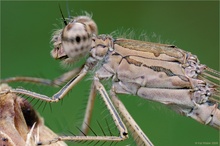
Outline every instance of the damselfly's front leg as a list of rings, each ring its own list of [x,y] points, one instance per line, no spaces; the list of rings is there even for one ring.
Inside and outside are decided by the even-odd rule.
[[[2,94],[12,93],[24,95],[45,101],[50,102],[57,102],[63,98],[74,86],[75,85],[86,75],[88,71],[88,67],[85,65],[78,75],[77,75],[74,77],[56,93],[52,96],[52,98],[45,95],[30,91],[23,89],[18,88],[14,89],[7,90],[0,92],[0,96]]]
[[[123,116],[126,121],[127,125],[130,129],[131,130],[128,130],[133,132],[132,135],[133,137],[136,141],[137,145],[140,145],[153,146],[152,142],[149,139],[141,129],[129,113],[124,105],[119,99],[116,95],[115,90],[114,92],[114,88],[112,88],[111,93],[112,100],[115,106],[119,111],[122,116]]]
[[[56,78],[52,80],[43,78],[29,77],[20,76],[16,77],[12,77],[1,80],[0,79],[0,83],[18,82],[28,82],[38,84],[46,85],[51,86],[56,86],[54,87],[60,86],[64,83],[66,82],[75,76],[80,72],[81,68],[76,68],[72,70],[67,72]]]
[[[117,142],[122,141],[128,138],[128,134],[127,129],[125,126],[125,125],[120,117],[120,116],[114,106],[106,91],[104,87],[100,82],[98,78],[99,77],[94,77],[94,81],[93,83],[92,90],[94,89],[98,90],[108,109],[120,133],[120,135],[118,136],[61,136],[49,141],[45,142],[39,142],[38,145],[52,144],[53,143],[60,141],[101,141],[108,142],[106,141],[113,142]],[[93,92],[92,93],[91,98],[94,99]],[[91,106],[90,106],[88,107],[93,107]]]

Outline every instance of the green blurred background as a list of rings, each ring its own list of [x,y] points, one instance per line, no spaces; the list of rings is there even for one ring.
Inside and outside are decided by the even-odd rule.
[[[113,1],[104,2],[100,1],[73,1],[69,1],[68,6],[72,15],[80,14],[84,11],[91,13],[98,26],[100,34],[108,34],[116,30],[125,30],[129,29],[135,32],[137,37],[144,31],[149,41],[168,43],[174,44],[183,49],[191,52],[197,55],[201,62],[219,71],[219,1],[205,2],[179,2],[175,1],[171,2],[131,1],[123,1],[119,2]],[[52,79],[67,71],[61,67],[58,61],[53,60],[50,56],[51,45],[50,40],[53,30],[62,27],[61,16],[57,3],[61,5],[64,15],[68,17],[66,2],[56,2],[51,1],[45,2],[40,1],[36,2],[12,2],[1,1],[1,78],[17,76],[31,76],[42,77]],[[210,145],[219,145],[219,131],[211,127],[203,125],[189,118],[177,114],[163,105],[145,100],[132,96],[120,96],[128,110],[140,126],[156,146],[177,146]],[[47,105],[44,111],[42,111],[44,102],[39,108],[39,102],[35,106],[44,118],[46,124],[58,134],[68,133],[68,130],[76,134],[79,133],[75,126],[80,126],[80,122],[82,122],[84,110],[86,106],[86,101],[89,91],[91,80],[83,79],[71,92],[63,101],[59,103],[51,104],[52,109]],[[102,101],[97,97],[91,126],[97,133],[101,134],[100,129],[97,125],[96,119],[106,128],[105,118],[110,119]],[[54,88],[23,83],[11,83],[10,85],[14,87],[21,87],[49,95],[53,95],[58,89]],[[134,145],[132,138],[116,145],[121,146],[132,144]],[[115,127],[113,123],[109,122],[115,134]],[[67,143],[70,145],[81,145],[83,144]],[[91,79],[91,75],[86,77]],[[56,23],[59,27],[55,26]]]

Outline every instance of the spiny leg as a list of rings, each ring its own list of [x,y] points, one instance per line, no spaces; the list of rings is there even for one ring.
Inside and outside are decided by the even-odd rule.
[[[45,142],[39,142],[38,145],[42,145],[51,144],[60,141],[103,141],[108,142],[106,141],[113,142],[117,142],[122,141],[128,138],[127,128],[125,126],[121,118],[110,99],[103,85],[102,85],[97,77],[94,77],[94,86],[96,90],[98,90],[108,109],[120,133],[121,134],[117,137],[118,136],[61,136],[49,141]]]
[[[49,102],[57,102],[63,98],[64,98],[64,97],[78,82],[86,75],[88,71],[88,67],[85,65],[83,69],[80,72],[80,73],[73,78],[56,93],[52,96],[52,98],[45,95],[30,91],[23,89],[18,88],[14,89],[7,90],[0,92],[0,95],[10,93],[12,93],[24,95],[38,99]]]
[[[22,76],[6,78],[7,79],[0,80],[0,83],[18,82],[30,82],[30,83],[46,85],[53,86],[61,86],[61,85],[75,76],[80,72],[81,68],[76,68],[72,70],[67,72],[60,76],[52,80],[48,79],[32,77],[24,77]]]
[[[92,115],[92,111],[94,106],[94,102],[96,95],[96,89],[94,83],[92,83],[92,84],[89,97],[88,100],[85,114],[84,119],[82,125],[81,131],[86,134],[87,134],[89,129],[88,125],[90,125]]]
[[[122,120],[120,117],[120,116],[115,108],[115,107],[112,102],[108,95],[108,94],[105,89],[103,85],[100,82],[97,76],[95,77],[94,78],[94,83],[96,88],[99,92],[105,103],[116,125],[120,132],[120,137],[124,138],[124,139],[128,137],[127,133],[128,135],[127,129]]]
[[[115,90],[114,92],[114,87],[113,87],[110,94],[112,98],[112,100],[116,108],[119,110],[121,114],[130,125],[128,126],[132,129],[129,131],[135,132],[133,133],[132,134],[135,139],[135,136],[141,138],[137,141],[137,145],[143,145],[143,144],[147,146],[153,146],[152,142],[149,139],[141,129],[129,113],[124,105],[119,99],[116,95]]]

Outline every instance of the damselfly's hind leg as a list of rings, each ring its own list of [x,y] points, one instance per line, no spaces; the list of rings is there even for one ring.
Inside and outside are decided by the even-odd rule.
[[[124,118],[126,121],[126,126],[130,128],[130,131],[132,131],[132,135],[133,137],[136,141],[137,145],[142,146],[140,145],[153,146],[152,142],[149,139],[145,134],[134,120],[127,110],[123,104],[118,98],[115,92],[113,87],[110,93],[111,98],[114,105],[118,110],[121,116],[123,116],[123,120]],[[91,87],[90,95],[88,101],[86,110],[84,119],[81,130],[84,134],[87,134],[89,129],[89,127],[88,125],[90,124],[92,113],[94,102],[96,95],[96,89],[94,83],[93,83]]]
[[[80,72],[81,68],[76,68],[72,70],[67,72],[56,78],[52,80],[43,78],[31,77],[17,76],[19,77],[12,77],[0,80],[0,85],[1,83],[18,82],[27,82],[36,84],[40,84],[44,85],[53,86],[57,87],[62,85],[69,80],[75,76]]]
[[[57,102],[63,98],[64,98],[64,97],[78,82],[86,75],[88,71],[88,67],[85,65],[82,69],[79,74],[78,74],[70,80],[56,93],[51,97],[49,97],[45,95],[34,92],[27,90],[18,88],[14,89],[7,90],[0,92],[0,95],[10,93],[12,93],[24,95],[38,99],[49,102]]]
[[[51,144],[60,141],[92,141],[117,142],[122,141],[128,138],[128,134],[127,129],[124,124],[120,116],[115,108],[113,103],[112,103],[110,98],[109,98],[108,94],[105,89],[103,85],[102,85],[97,77],[94,77],[94,81],[92,86],[92,90],[98,90],[99,94],[100,92],[101,97],[106,105],[114,121],[116,126],[119,131],[119,136],[60,136],[52,140],[45,142],[39,142],[38,145],[42,145]],[[90,95],[90,96],[93,100],[95,96],[95,91],[92,91]],[[91,115],[92,114],[89,114],[89,118]],[[89,105],[89,107],[94,107]],[[86,108],[89,109],[91,109],[90,108]],[[92,100],[91,102],[93,102]]]
[[[120,113],[123,117],[126,122],[125,122],[127,126],[128,128],[129,126],[129,131],[132,131],[132,133],[131,133],[136,142],[137,145],[140,146],[153,146],[152,142],[149,139],[141,129],[129,113],[124,105],[119,99],[116,95],[115,90],[114,92],[114,88],[112,88],[111,93],[112,100],[115,106],[119,111]]]

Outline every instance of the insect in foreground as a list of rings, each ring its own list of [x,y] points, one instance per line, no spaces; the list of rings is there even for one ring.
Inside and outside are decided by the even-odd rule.
[[[199,61],[195,55],[180,49],[173,45],[162,44],[126,39],[114,38],[108,35],[98,35],[96,23],[88,16],[80,16],[74,18],[68,22],[64,19],[66,25],[64,29],[59,30],[54,33],[52,40],[54,48],[51,52],[53,58],[58,59],[67,64],[72,64],[87,55],[87,59],[80,69],[78,68],[71,71],[52,81],[43,79],[27,77],[16,77],[3,80],[1,82],[20,81],[26,81],[50,85],[59,85],[67,80],[69,80],[60,90],[51,97],[23,89],[18,88],[6,90],[0,94],[15,93],[22,94],[49,102],[57,102],[61,100],[87,73],[91,72],[94,76],[90,94],[82,127],[82,132],[87,133],[89,129],[88,124],[90,123],[91,113],[95,96],[97,91],[101,96],[111,114],[120,134],[119,136],[60,136],[50,140],[39,142],[38,145],[50,144],[59,141],[67,140],[76,141],[111,141],[118,142],[128,138],[128,131],[121,117],[123,117],[136,138],[138,136],[137,145],[153,145],[149,139],[130,115],[121,101],[116,97],[119,93],[136,95],[146,99],[163,103],[172,106],[181,113],[191,117],[199,122],[210,125],[218,129],[220,125],[219,98],[219,72],[199,63]],[[103,85],[107,80],[111,81],[110,96]]]
[[[0,97],[0,145],[3,146],[31,146],[35,145],[36,141],[42,140],[46,140],[53,137],[57,136],[55,133],[46,126],[44,124],[43,118],[41,117],[25,99],[18,96],[13,93],[9,93],[11,94],[6,94]],[[1,84],[0,87],[0,92],[6,89],[10,89],[12,87],[10,87],[6,84]],[[50,146],[68,146],[63,142],[58,142],[60,143],[55,143]]]

